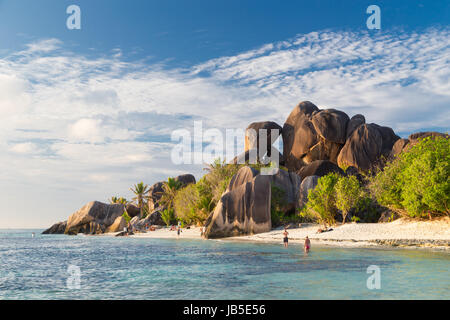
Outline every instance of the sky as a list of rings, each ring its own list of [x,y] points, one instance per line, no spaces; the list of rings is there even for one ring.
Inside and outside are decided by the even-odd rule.
[[[281,125],[298,102],[309,99],[321,108],[335,108],[353,115],[362,112],[368,121],[392,127],[399,136],[406,137],[413,132],[429,130],[448,132],[450,120],[450,3],[445,1],[189,1],[39,0],[0,0],[0,173],[0,228],[44,228],[64,219],[91,200],[107,201],[112,196],[131,197],[130,187],[141,180],[150,185],[181,173],[192,173],[199,179],[203,173],[203,165],[177,165],[172,162],[170,155],[175,143],[170,134],[179,129],[193,130],[194,121],[203,121],[204,129],[244,129],[253,121],[275,121]],[[68,30],[66,8],[74,3],[81,8],[81,30]],[[368,5],[377,4],[381,10],[381,30],[369,30],[366,25]]]

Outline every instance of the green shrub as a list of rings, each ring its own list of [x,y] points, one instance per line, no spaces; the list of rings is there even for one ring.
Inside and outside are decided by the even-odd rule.
[[[211,199],[212,203],[212,207],[215,207],[218,202],[228,186],[231,179],[238,171],[243,165],[232,164],[228,164],[224,161],[216,159],[213,164],[209,165],[205,169],[208,173],[199,181],[200,187],[199,185],[201,195]]]
[[[379,206],[378,206],[377,202],[373,199],[365,192],[363,192],[355,208],[355,214],[358,214],[359,217],[361,217],[363,222],[369,223],[373,223],[378,222],[378,220],[380,216],[378,210],[377,210]]]
[[[122,216],[125,220],[127,224],[130,222],[131,218],[128,214],[127,210],[125,209],[122,215]]]
[[[360,222],[360,218],[356,216],[353,216],[351,219],[352,222]]]
[[[334,187],[335,195],[335,204],[337,209],[340,210],[343,218],[343,223],[345,223],[346,218],[350,210],[356,207],[361,197],[362,193],[360,185],[358,179],[354,176],[350,176],[346,177],[344,176],[339,178]]]
[[[285,221],[285,217],[284,212],[286,204],[285,195],[285,191],[282,189],[273,184],[271,186],[271,218],[272,226],[278,226],[284,223]]]
[[[209,197],[205,195],[200,195],[201,188],[196,184],[191,184],[176,192],[174,200],[174,204],[175,214],[177,219],[181,220],[187,224],[202,223],[207,219],[210,213],[211,207],[211,201]]]
[[[171,208],[167,209],[166,209],[161,212],[161,217],[164,222],[167,226],[169,226],[175,221],[175,217],[174,210]]]
[[[334,188],[339,179],[340,175],[336,173],[329,173],[328,175],[321,177],[318,181],[318,185],[313,189],[308,191],[308,202],[306,206],[306,210],[302,212],[302,216],[305,217],[312,218],[320,223],[327,225],[331,225],[335,223],[335,214],[337,213],[337,209],[335,203],[335,195]]]
[[[373,178],[370,184],[370,190],[380,204],[406,210],[409,216],[413,217],[436,216],[445,214],[449,216],[450,179],[449,181],[450,169],[450,140],[443,137],[429,137],[422,140],[408,151],[401,154]]]

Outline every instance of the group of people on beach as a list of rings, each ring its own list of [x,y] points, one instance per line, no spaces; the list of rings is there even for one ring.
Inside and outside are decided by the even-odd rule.
[[[304,244],[304,249],[305,253],[308,253],[310,251],[311,245],[310,239],[306,236]],[[288,236],[289,234],[286,227],[284,228],[283,237],[284,237],[283,239],[284,247],[287,248],[288,246]]]

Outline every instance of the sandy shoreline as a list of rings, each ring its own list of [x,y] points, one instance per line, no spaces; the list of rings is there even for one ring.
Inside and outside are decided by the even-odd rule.
[[[310,238],[313,246],[364,247],[385,246],[394,247],[427,248],[450,250],[450,218],[444,218],[439,220],[429,221],[412,221],[400,219],[390,223],[351,223],[333,227],[333,231],[317,234],[316,231],[321,227],[316,224],[302,224],[301,227],[293,228],[288,229],[289,235],[289,243],[302,244],[306,235]],[[253,235],[220,239],[223,241],[245,241],[275,243],[282,243],[282,229],[278,228],[269,232]],[[139,233],[130,237],[139,238],[145,238],[176,239],[177,235],[176,231],[171,231],[167,228],[162,228],[155,231],[144,233]],[[179,239],[201,239],[200,234],[200,228],[183,229]]]

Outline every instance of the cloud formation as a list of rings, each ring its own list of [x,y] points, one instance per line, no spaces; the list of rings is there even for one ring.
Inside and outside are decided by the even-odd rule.
[[[202,173],[201,166],[175,166],[170,161],[171,144],[170,135],[173,130],[183,128],[192,130],[194,120],[203,120],[205,128],[244,128],[252,121],[273,120],[282,125],[291,110],[300,101],[309,99],[321,107],[341,109],[352,115],[362,112],[368,121],[390,126],[400,134],[432,128],[447,132],[450,121],[450,31],[448,27],[411,33],[400,32],[382,33],[321,31],[270,44],[233,56],[221,57],[184,69],[173,69],[161,64],[150,65],[143,62],[124,62],[122,49],[115,50],[112,55],[93,58],[77,55],[65,49],[64,43],[57,39],[48,39],[28,44],[24,50],[0,58],[0,146],[3,151],[0,157],[0,169],[3,174],[0,190],[8,211],[16,210],[18,215],[31,215],[30,210],[43,211],[32,214],[45,217],[40,225],[62,219],[86,202],[94,199],[103,200],[113,195],[129,195],[128,186],[142,179],[149,184],[178,173],[193,172],[199,177]],[[24,192],[31,203],[42,201],[41,208],[16,202]],[[0,215],[0,226],[6,226],[10,220],[2,211]],[[59,202],[50,208],[44,206],[49,201]]]

